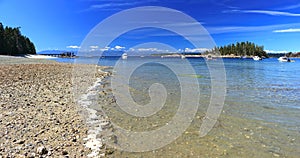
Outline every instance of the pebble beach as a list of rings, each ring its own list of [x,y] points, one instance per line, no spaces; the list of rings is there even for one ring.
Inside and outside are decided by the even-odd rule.
[[[85,146],[86,140],[88,133],[88,128],[83,117],[80,113],[80,106],[77,106],[72,95],[72,85],[71,78],[73,65],[69,64],[63,64],[53,61],[45,60],[29,59],[18,57],[11,57],[1,56],[0,59],[0,133],[0,157],[85,157],[92,152],[91,149]],[[105,155],[105,149],[102,154]]]

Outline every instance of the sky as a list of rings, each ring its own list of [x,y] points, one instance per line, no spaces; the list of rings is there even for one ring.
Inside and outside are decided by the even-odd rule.
[[[199,27],[208,31],[209,34],[217,46],[221,46],[237,42],[248,41],[264,46],[265,50],[270,53],[285,52],[300,52],[300,46],[299,42],[300,34],[300,0],[274,0],[270,1],[254,0],[142,0],[116,0],[112,1],[106,0],[28,0],[24,1],[16,0],[0,0],[0,21],[4,26],[21,27],[21,33],[30,38],[36,46],[37,51],[52,50],[63,50],[76,51],[84,45],[84,40],[88,38],[90,32],[96,29],[103,29],[107,32],[100,31],[95,40],[99,40],[89,46],[91,50],[123,50],[158,51],[167,47],[172,47],[174,51],[183,50],[187,50],[191,51],[208,49],[211,47],[204,44],[195,46],[188,40],[192,37],[191,33],[199,34],[196,40],[201,41],[202,39],[199,33]],[[187,21],[176,14],[168,14],[158,9],[147,12],[132,14],[133,17],[127,17],[119,18],[119,22],[116,20],[104,29],[98,25],[102,23],[114,15],[128,9],[149,6],[164,7],[170,9],[177,10],[181,14],[187,15],[197,22]],[[161,21],[166,17],[170,19],[169,23],[179,26],[189,34],[179,35],[177,31],[166,29],[175,27],[166,27],[160,28],[144,27],[133,29],[118,35],[111,43],[107,44],[106,35],[118,30],[119,28],[132,27],[138,22],[141,27],[144,22],[150,19],[154,22],[167,26],[166,21]],[[146,20],[134,21],[136,17],[145,17]],[[159,49],[152,46],[161,46]],[[148,15],[153,13],[153,17]]]

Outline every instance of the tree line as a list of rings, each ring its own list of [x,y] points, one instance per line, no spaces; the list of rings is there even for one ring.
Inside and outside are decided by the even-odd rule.
[[[290,58],[295,57],[300,57],[300,52],[295,53],[297,52],[294,53],[290,52],[285,55],[288,57],[292,57]]]
[[[251,56],[268,57],[267,53],[264,50],[264,46],[260,46],[255,44],[255,43],[247,41],[248,42],[238,42],[235,44],[230,44],[225,46],[215,47],[212,51],[208,51],[206,52],[207,54],[215,52],[217,50],[219,50],[220,54],[223,55],[227,55],[244,56]]]
[[[29,38],[21,34],[20,27],[13,28],[11,27],[6,26],[5,29],[1,22],[0,21],[0,55],[13,55],[32,54],[36,54],[36,50],[34,45],[30,40]]]

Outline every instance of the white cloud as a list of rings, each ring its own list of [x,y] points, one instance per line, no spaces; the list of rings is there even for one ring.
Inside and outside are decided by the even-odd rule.
[[[130,3],[108,3],[106,4],[99,4],[93,5],[89,8],[94,9],[100,9],[114,7],[127,6],[134,5]]]
[[[68,48],[75,49],[79,49],[80,47],[81,46],[71,45],[66,47]]]
[[[211,27],[207,27],[207,30],[212,34],[228,33],[237,32],[253,32],[262,31],[266,31],[275,32],[272,30],[281,30],[285,28],[298,28],[300,27],[300,23],[291,23],[289,24],[281,24],[275,25],[257,26],[227,26]]]
[[[89,46],[89,51],[118,51],[126,49],[125,48],[125,47],[117,45],[118,46],[113,47],[109,47],[107,46],[103,48],[101,48],[98,46]]]
[[[131,48],[127,51],[132,52],[136,50],[133,48]]]
[[[176,23],[166,23],[165,26],[169,26],[176,27],[174,26],[179,27],[188,27],[186,28],[193,27],[199,27],[199,25],[202,25],[206,23],[204,22],[178,22]],[[163,22],[159,22],[162,23],[163,25]],[[156,23],[158,23],[157,21]]]
[[[289,29],[275,30],[272,32],[279,33],[289,33],[296,32],[300,32],[300,28],[295,29],[291,28]]]
[[[134,48],[136,49],[132,48],[127,51],[130,52],[134,52],[139,53],[137,52],[152,53],[184,53],[182,52],[196,53],[203,52],[211,50],[212,49],[204,48],[186,48],[183,50],[180,49],[178,50],[161,49],[153,47],[154,48]]]
[[[152,53],[150,54],[161,53],[179,53],[175,51],[177,50],[162,49],[153,47],[154,48],[143,48],[139,47],[141,48],[131,48],[128,50],[126,51],[130,53],[141,54],[139,53],[144,54],[145,54]]]
[[[117,46],[114,47],[114,49],[119,50],[125,49],[125,47],[117,45]]]
[[[280,8],[278,9],[282,10],[286,10],[293,9],[300,8],[300,3],[292,5],[291,5]]]
[[[107,51],[111,48],[110,47],[106,47],[104,48],[100,48],[100,51]]]
[[[137,50],[141,52],[149,52],[147,51],[154,52],[155,51],[156,52],[160,52],[165,51],[167,50],[163,50],[156,48],[138,48]]]
[[[299,17],[300,15],[300,14],[287,12],[276,11],[264,10],[232,10],[230,11],[223,11],[226,13],[230,12],[235,13],[233,12],[246,13],[254,13],[263,14],[275,16],[284,16]]]
[[[268,53],[288,53],[288,51],[284,50],[265,50],[267,54]]]
[[[155,48],[131,48],[127,51],[130,52],[168,52],[168,50],[166,50]]]
[[[189,48],[185,48],[184,52],[189,52],[194,53],[203,52],[211,50],[212,49],[204,48],[192,48],[194,49]]]
[[[98,49],[100,47],[98,46],[90,46],[91,49]]]
[[[124,1],[120,0],[122,1],[117,1],[113,2],[109,1],[110,2],[106,3],[108,1],[99,1],[96,3],[102,3],[100,4],[94,4],[90,6],[88,10],[100,9],[101,10],[113,10],[117,9],[117,10],[121,8],[119,7],[128,7],[138,5],[140,5],[151,2],[155,2],[157,0],[151,0],[135,1]]]

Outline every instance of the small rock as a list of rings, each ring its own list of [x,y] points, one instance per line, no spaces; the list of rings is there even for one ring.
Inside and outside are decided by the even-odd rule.
[[[40,156],[41,155],[47,154],[48,151],[47,150],[44,146],[41,146],[37,148],[37,152]]]
[[[62,153],[64,155],[68,155],[68,152],[65,150],[63,150]]]
[[[73,137],[72,140],[72,142],[76,142],[77,141],[76,137]]]
[[[34,153],[32,153],[27,157],[31,158],[35,158],[36,154]]]
[[[52,154],[52,152],[50,150],[47,154],[47,156],[51,156]]]
[[[114,150],[110,149],[106,149],[105,154],[106,155],[110,155],[114,153]]]
[[[273,156],[276,157],[280,157],[280,155],[279,154],[273,153]]]
[[[15,144],[24,144],[25,142],[25,140],[19,140],[15,142],[17,143]]]

